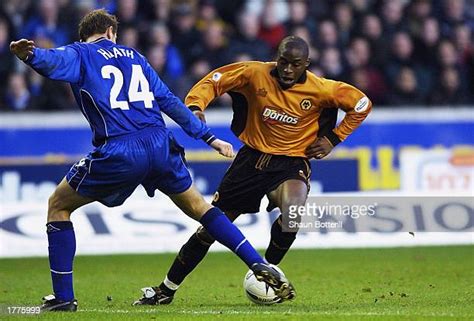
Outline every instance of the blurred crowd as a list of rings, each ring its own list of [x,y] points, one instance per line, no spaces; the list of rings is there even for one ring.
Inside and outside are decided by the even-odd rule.
[[[213,69],[231,62],[249,60],[272,61],[279,41],[287,35],[298,35],[310,44],[311,71],[319,76],[349,82],[365,92],[377,106],[444,105],[474,105],[474,0],[224,0],[0,0],[0,111],[24,111],[72,110],[77,107],[67,84],[47,80],[27,68],[9,53],[9,41],[21,38],[33,39],[39,47],[49,48],[61,46],[78,40],[77,25],[83,15],[96,8],[105,8],[119,18],[118,43],[138,49],[144,54],[160,76],[177,95],[183,98],[194,83]],[[224,97],[216,104],[227,105],[230,101]]]

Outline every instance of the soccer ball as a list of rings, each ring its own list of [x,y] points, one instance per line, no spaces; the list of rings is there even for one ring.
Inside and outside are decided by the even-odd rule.
[[[252,270],[249,270],[244,277],[243,286],[248,299],[254,303],[261,305],[270,305],[281,302],[281,299],[277,296],[272,288],[265,283],[257,280]],[[274,268],[284,275],[283,271],[274,265],[270,265]]]

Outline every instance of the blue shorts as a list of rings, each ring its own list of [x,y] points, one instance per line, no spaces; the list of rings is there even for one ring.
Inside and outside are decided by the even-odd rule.
[[[121,205],[133,192],[139,184],[143,185],[148,195],[153,198],[156,189],[166,194],[177,194],[185,191],[192,185],[192,180],[184,160],[184,148],[176,142],[171,132],[164,128],[156,127],[148,127],[135,133],[108,139],[106,143],[98,147],[71,167],[66,176],[69,185],[81,195],[98,201],[109,207]]]

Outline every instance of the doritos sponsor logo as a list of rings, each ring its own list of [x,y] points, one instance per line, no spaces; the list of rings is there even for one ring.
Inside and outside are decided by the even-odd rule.
[[[363,112],[368,109],[369,103],[369,99],[366,97],[362,97],[357,103],[354,108],[355,111],[359,113]]]
[[[264,122],[270,124],[274,124],[279,122],[282,123],[286,124],[295,125],[298,123],[298,117],[295,117],[274,109],[272,108],[267,107],[263,110],[262,117]]]

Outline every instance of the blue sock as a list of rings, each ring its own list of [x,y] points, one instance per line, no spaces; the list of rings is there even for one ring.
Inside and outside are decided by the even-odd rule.
[[[57,299],[64,301],[70,301],[74,299],[73,284],[73,263],[76,247],[76,242],[72,222],[68,221],[57,221],[47,223],[47,230],[49,246],[49,260],[54,293]]]
[[[212,237],[235,253],[250,267],[255,263],[263,263],[264,259],[261,257],[247,240],[241,232],[224,214],[220,209],[213,207],[202,216],[200,222]]]

